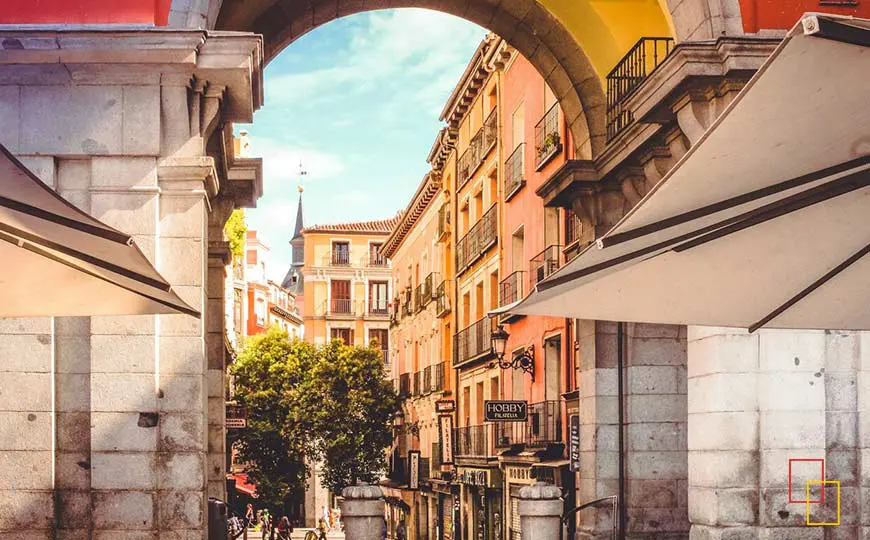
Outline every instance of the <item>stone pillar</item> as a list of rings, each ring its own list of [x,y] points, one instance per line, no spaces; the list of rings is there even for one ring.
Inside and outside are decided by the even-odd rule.
[[[520,516],[522,533],[522,540],[557,540],[561,538],[563,503],[560,489],[552,484],[538,481],[531,485],[520,488],[518,510]]]
[[[385,513],[385,504],[381,487],[364,483],[359,484],[345,488],[342,493],[344,499],[341,503],[341,511],[342,521],[345,526],[345,540],[381,540],[383,524]]]
[[[765,330],[752,334],[736,329],[692,327],[689,331],[689,514],[692,540],[715,540],[740,537],[762,540],[785,538],[822,539],[832,529],[837,538],[859,538],[866,534],[870,503],[861,484],[866,435],[863,431],[866,404],[861,389],[865,388],[863,335],[842,332]],[[825,459],[825,479],[840,481],[841,514],[839,527],[807,527],[807,504],[788,502],[789,459]],[[806,479],[821,479],[820,464],[805,463],[794,466],[792,500],[805,501]],[[835,520],[836,489],[831,485],[825,492],[827,505],[810,504],[810,519],[814,522]],[[810,498],[818,497],[817,489]]]

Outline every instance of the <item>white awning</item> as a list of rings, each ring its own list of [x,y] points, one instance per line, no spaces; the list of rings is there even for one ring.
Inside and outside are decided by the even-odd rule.
[[[608,233],[545,281],[511,313],[643,322],[748,327],[870,329],[870,310],[866,306],[870,291],[870,243],[870,94],[870,22],[846,17],[806,15],[713,125],[658,185]]]

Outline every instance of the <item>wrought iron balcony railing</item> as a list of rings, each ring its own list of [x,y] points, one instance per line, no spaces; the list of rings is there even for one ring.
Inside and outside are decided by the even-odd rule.
[[[438,214],[437,237],[439,241],[445,239],[450,231],[450,207],[449,203],[444,203],[439,209]]]
[[[423,369],[422,388],[422,393],[427,394],[431,393],[433,389],[432,386],[432,366],[427,366]]]
[[[524,161],[525,143],[520,143],[517,147],[507,159],[505,163],[504,193],[505,201],[509,201],[526,183],[524,176]]]
[[[525,273],[524,271],[515,271],[499,283],[499,294],[500,306],[505,306],[523,299],[523,284]]]
[[[327,316],[347,316],[356,315],[355,305],[353,301],[349,299],[332,298],[327,302],[324,303],[321,309],[321,314]]]
[[[530,284],[529,291],[532,291],[538,283],[552,274],[560,267],[561,259],[561,246],[557,245],[550,245],[530,260],[530,276],[529,274]]]
[[[632,123],[634,119],[630,111],[623,106],[625,100],[665,59],[673,51],[675,41],[671,38],[645,37],[639,40],[617,64],[606,77],[606,123],[607,141],[611,140]]]
[[[451,291],[449,289],[447,280],[443,280],[436,288],[434,294],[436,302],[436,316],[442,317],[450,313],[451,309],[450,295]]]
[[[384,299],[377,299],[369,303],[367,312],[370,317],[380,318],[387,317],[390,313],[388,302]]]
[[[418,284],[414,291],[414,313],[417,313],[423,310],[424,305],[423,292],[423,284]]]
[[[325,261],[325,265],[330,266],[351,266],[351,257],[349,251],[343,250],[333,250],[326,256]]]
[[[412,395],[416,397],[421,395],[421,371],[417,371],[413,373],[413,390]]]
[[[487,356],[492,355],[491,337],[495,319],[486,316],[457,333],[454,337],[454,367],[468,361]]]
[[[551,107],[538,122],[535,128],[535,152],[536,156],[535,165],[538,171],[557,154],[563,149],[559,126],[559,108],[558,103],[554,103]]]
[[[557,400],[549,400],[528,405],[528,420],[524,422],[507,422],[495,424],[495,445],[500,448],[516,445],[541,446],[551,443],[562,442],[562,425],[561,402]]]
[[[497,122],[498,120],[497,110],[495,107],[490,113],[479,130],[475,134],[470,141],[468,147],[460,157],[457,163],[457,190],[461,189],[485,160],[489,153],[495,146],[497,140],[498,126]]]
[[[371,254],[363,260],[363,265],[367,267],[376,268],[385,268],[389,266],[389,260],[382,255],[378,254]]]
[[[411,378],[409,373],[404,373],[399,376],[399,396],[403,398],[409,397],[411,392]]]
[[[438,274],[434,273],[429,273],[424,279],[422,285],[421,298],[424,306],[429,304],[435,297]]]
[[[494,204],[456,245],[456,262],[457,274],[461,274],[496,244],[498,238],[497,215],[497,206]]]
[[[454,429],[454,439],[456,447],[456,455],[460,456],[481,457],[495,456],[494,431],[493,424],[478,425],[461,427]]]
[[[445,365],[444,361],[439,363],[433,366],[433,391],[441,391],[446,390]]]

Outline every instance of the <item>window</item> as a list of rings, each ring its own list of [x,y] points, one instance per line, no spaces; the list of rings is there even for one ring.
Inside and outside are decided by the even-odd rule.
[[[370,243],[369,246],[369,264],[372,266],[382,266],[386,265],[386,259],[381,253],[382,243]]]
[[[565,245],[567,246],[580,239],[582,232],[582,224],[580,220],[570,208],[565,211]]]
[[[369,283],[369,296],[368,300],[369,304],[369,312],[375,314],[388,314],[388,282],[384,281],[373,281]]]
[[[490,309],[494,309],[498,308],[498,296],[496,292],[499,288],[498,271],[496,271],[490,274]]]
[[[513,271],[518,271],[522,270],[524,262],[524,228],[520,227],[512,236],[511,249],[511,267]]]
[[[387,329],[369,329],[369,345],[373,347],[376,343],[378,348],[384,352],[384,359],[387,360],[387,356],[386,352],[389,348],[389,333]]]
[[[475,291],[476,299],[475,297],[476,305],[475,320],[479,320],[483,317],[485,313],[484,292],[484,284],[485,283],[481,282],[476,285]]]
[[[255,304],[255,310],[256,322],[257,326],[264,327],[266,324],[266,301],[262,298],[257,298]]]
[[[341,340],[346,345],[353,345],[353,337],[354,333],[352,328],[331,328],[331,339],[335,340],[336,339]]]
[[[351,313],[351,289],[349,280],[331,280],[331,296],[330,313]]]
[[[520,103],[513,113],[511,119],[511,126],[512,128],[511,133],[512,137],[511,144],[511,148],[515,149],[524,142],[524,129],[525,125],[524,108],[524,104]]]
[[[332,250],[331,263],[334,265],[348,265],[350,257],[350,247],[349,242],[343,241],[337,241],[332,243]]]

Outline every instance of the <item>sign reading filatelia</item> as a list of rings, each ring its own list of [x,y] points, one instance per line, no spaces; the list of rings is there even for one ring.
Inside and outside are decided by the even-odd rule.
[[[577,414],[570,417],[569,446],[570,472],[576,472],[580,470],[580,418]]]
[[[420,459],[421,451],[412,450],[408,452],[409,475],[409,489],[414,490],[419,489],[420,467],[421,462]]]
[[[448,400],[437,400],[435,404],[436,409],[436,413],[442,414],[443,413],[450,413],[455,411],[455,400]]]
[[[441,446],[441,464],[454,464],[453,441],[452,437],[453,433],[453,417],[450,415],[439,416],[439,427]]]
[[[485,412],[484,419],[489,422],[497,422],[526,421],[528,418],[528,401],[503,401],[487,400],[484,405]]]

